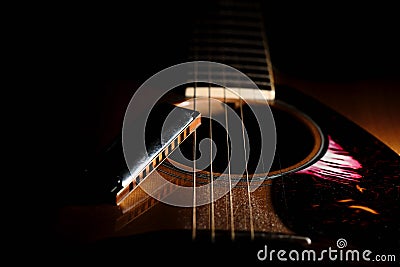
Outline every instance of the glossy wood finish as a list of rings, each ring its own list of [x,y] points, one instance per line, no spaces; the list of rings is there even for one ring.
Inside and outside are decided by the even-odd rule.
[[[344,81],[340,81],[332,82],[312,80],[303,77],[295,77],[276,71],[278,83],[286,84],[295,88],[308,95],[312,96],[348,118],[375,136],[400,155],[400,78],[392,75],[387,77],[382,76]]]

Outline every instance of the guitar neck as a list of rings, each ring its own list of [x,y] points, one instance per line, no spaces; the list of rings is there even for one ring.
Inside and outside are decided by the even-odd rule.
[[[230,66],[237,69],[245,74],[256,84],[259,89],[271,92],[268,97],[274,99],[274,78],[264,26],[264,22],[260,4],[256,2],[234,1],[235,2],[223,1],[216,1],[217,8],[211,8],[199,18],[195,19],[195,25],[190,42],[188,59],[198,61],[203,60],[219,62]],[[218,70],[212,70],[211,72],[207,71],[199,72],[195,74],[199,76],[206,75],[211,76],[214,82],[224,79],[230,87],[239,88],[246,88],[247,86],[233,77],[228,77]]]

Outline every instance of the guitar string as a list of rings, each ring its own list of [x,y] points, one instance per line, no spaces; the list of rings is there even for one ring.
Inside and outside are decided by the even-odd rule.
[[[264,48],[264,54],[266,58],[267,67],[269,82],[270,80],[270,87],[272,92],[275,92],[275,78],[273,70],[272,62],[271,60],[268,40],[266,34],[266,30],[264,22],[265,22],[264,14],[261,11],[260,13],[261,24],[260,22],[261,29],[261,35]],[[280,177],[282,184],[283,198],[287,207],[286,199],[286,195],[284,181],[284,175],[282,175],[282,166],[281,159],[279,151],[275,151],[274,157],[277,157],[278,161],[278,168],[280,173]],[[273,223],[271,220],[270,222],[271,226],[270,224],[271,230],[272,228]],[[275,102],[275,98],[269,101]],[[265,192],[267,192],[266,197],[267,199],[268,197],[268,191]],[[260,7],[259,10],[261,10]]]
[[[214,203],[214,181],[213,172],[213,145],[212,124],[212,114],[211,93],[211,75],[210,64],[208,67],[208,95],[209,127],[210,149],[210,197],[211,219],[211,241],[214,242],[215,240],[215,222]]]
[[[208,90],[209,104],[210,142],[210,187],[211,191],[210,193],[211,203],[210,216],[211,230],[211,239],[214,240],[215,238],[215,227],[214,194],[214,186],[213,167],[212,154],[213,150],[212,143],[213,138],[212,133],[212,116],[211,93],[211,86],[209,83]],[[231,233],[231,238],[234,239],[235,237],[235,232],[233,211],[232,186],[231,182],[230,163],[230,156],[229,137],[227,132],[228,160],[228,169],[229,191]],[[254,229],[253,216],[250,186],[247,162],[246,163],[245,173],[247,185],[247,191],[249,210],[250,224],[251,238],[254,239]],[[247,159],[247,148],[245,140],[244,125],[243,102],[240,98],[240,111],[242,126],[242,133],[245,159]],[[193,229],[192,236],[195,237],[196,235],[196,216],[195,183],[196,175],[194,172],[193,176],[194,180],[194,197],[193,204],[194,202],[193,215]],[[196,169],[195,165],[196,160],[195,159],[196,151],[195,153],[196,145],[196,135],[194,135],[194,150],[193,154],[194,158],[194,170]],[[228,120],[226,106],[225,107],[225,117],[226,125],[228,125]],[[226,102],[226,88],[224,88],[224,102]],[[196,98],[196,86],[194,86],[194,95]],[[211,74],[209,70],[208,75]],[[225,79],[225,76],[222,77]]]
[[[245,173],[247,188],[247,194],[248,198],[247,199],[249,210],[250,230],[251,239],[253,240],[254,238],[254,229],[253,216],[252,205],[250,187],[248,171],[247,152],[247,148],[244,129],[245,129],[244,123],[243,104],[243,100],[241,96],[241,88],[239,85],[239,103],[240,109],[241,125],[243,144],[245,164]],[[224,92],[225,94],[225,89]]]
[[[196,160],[197,146],[196,148],[197,138],[196,129],[194,129],[193,136],[193,209],[192,214],[193,212],[192,225],[192,240],[196,239],[197,229],[197,215],[196,212],[197,208],[196,181]],[[194,83],[193,87],[194,89],[193,110],[197,111],[196,110],[196,93],[197,81],[196,83],[197,75],[197,64],[195,61],[194,68]]]
[[[227,152],[228,166],[228,173],[229,193],[229,204],[230,208],[229,212],[231,235],[231,240],[234,240],[235,238],[234,216],[233,211],[233,201],[232,190],[231,169],[231,156],[230,152],[229,135],[229,129],[227,109],[226,96],[226,87],[223,87],[224,97],[224,107],[225,117],[226,137]],[[222,74],[223,84],[227,84],[225,82],[225,75],[224,68],[222,68]]]
[[[279,152],[275,152],[278,154],[278,158],[280,174],[281,174],[280,176],[282,187],[282,192],[285,205],[285,208],[288,209],[287,201],[286,196],[286,192],[285,187],[284,176],[286,176],[282,174],[282,167],[281,160]]]
[[[243,101],[242,97],[239,97],[240,109],[240,113],[242,128],[242,133],[243,145],[245,161],[245,174],[246,180],[247,194],[248,200],[247,198],[249,210],[249,216],[250,230],[251,240],[255,239],[254,238],[254,225],[253,210],[253,206],[251,198],[252,198],[250,187],[250,183],[248,169],[248,164],[247,160],[248,154],[248,149],[246,145],[245,132],[244,116],[243,109]],[[239,87],[239,90],[241,90],[241,87]]]
[[[271,63],[269,59],[267,43],[266,41],[265,34],[264,20],[262,12],[259,12],[260,26],[260,32],[264,49],[264,54],[266,58],[267,67],[267,71],[268,75],[266,76],[270,76],[271,73],[272,75],[272,68],[270,67],[270,63]],[[262,172],[265,172],[266,177],[264,178],[268,181],[268,174],[265,167],[263,154],[261,150],[261,152],[261,153]],[[267,210],[268,208],[268,190],[265,190],[266,194],[265,195],[265,203]],[[257,3],[257,10],[261,10],[259,3]],[[274,86],[272,85],[271,86],[271,90],[274,90]],[[272,230],[272,220],[270,220],[271,225],[270,226]],[[270,79],[271,83],[272,84],[273,84],[273,79]],[[269,105],[268,100],[267,98],[267,103],[265,104]],[[265,180],[262,182],[264,183]]]
[[[233,202],[232,188],[231,171],[231,163],[230,159],[231,155],[230,153],[229,136],[229,126],[226,99],[226,88],[224,85],[223,89],[224,114],[225,118],[226,136],[227,154],[228,172],[229,194],[229,216],[227,212],[227,218],[229,218],[230,226],[231,232],[230,230],[231,240],[235,240],[235,228],[234,223]],[[224,67],[222,67],[222,78],[223,84],[225,84],[225,74]],[[224,50],[222,50],[222,58],[224,59],[225,55]]]
[[[254,237],[254,232],[253,215],[252,208],[251,195],[248,171],[247,152],[248,154],[247,149],[244,130],[245,128],[244,124],[243,107],[243,100],[240,96],[239,98],[241,123],[243,144],[244,153],[245,167],[245,173],[247,189],[247,193],[248,199],[247,199],[249,208],[250,232],[251,238],[253,241]],[[240,92],[241,91],[241,87],[239,87]]]

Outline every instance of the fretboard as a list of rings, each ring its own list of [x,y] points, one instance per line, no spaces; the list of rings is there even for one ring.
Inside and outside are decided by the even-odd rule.
[[[237,69],[247,75],[260,89],[265,90],[274,91],[274,83],[271,63],[265,34],[263,17],[260,4],[255,2],[235,1],[217,1],[212,8],[195,21],[195,24],[189,50],[189,59],[198,61],[203,60],[212,61],[225,64]],[[214,69],[211,73],[213,81],[223,80],[228,81],[228,86],[246,88],[246,84],[243,84],[243,80],[228,76]],[[200,70],[196,75],[200,76],[210,75],[210,72]]]

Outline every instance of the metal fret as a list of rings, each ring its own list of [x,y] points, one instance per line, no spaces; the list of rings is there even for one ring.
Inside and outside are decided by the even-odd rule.
[[[216,36],[215,37],[209,38],[193,38],[192,41],[193,43],[198,45],[203,44],[209,44],[220,45],[222,44],[227,46],[242,45],[250,46],[255,47],[263,47],[263,46],[262,42],[256,42],[252,40],[243,39],[237,38],[224,38]]]
[[[228,80],[231,79],[239,78],[237,74],[232,74],[228,72],[221,72],[217,70],[213,71],[212,70],[211,77],[219,77],[217,78],[224,77]],[[256,80],[270,80],[270,78],[267,72],[266,72],[263,74],[261,74],[248,72],[245,74],[251,78],[251,79]],[[196,73],[192,72],[187,73],[189,74],[189,76],[197,75],[195,76],[197,77],[208,77],[206,76],[210,74],[206,71],[197,71]]]
[[[244,28],[261,29],[262,25],[261,25],[260,21],[247,21],[235,19],[231,19],[223,18],[224,17],[216,19],[199,20],[198,24],[208,27],[216,26],[216,25],[220,26],[237,28],[239,29]]]
[[[259,57],[244,57],[237,55],[232,56],[226,55],[207,55],[203,57],[205,57],[215,61],[224,62],[247,62],[257,64],[265,64],[265,67],[267,67],[267,63],[265,58]],[[199,58],[199,54],[198,56],[192,57],[190,58],[195,60]]]
[[[253,55],[264,56],[266,52],[262,49],[249,48],[243,47],[244,48],[234,47],[221,47],[201,46],[194,46],[189,49],[192,51],[194,51],[199,54],[203,53],[214,54],[218,53],[223,54],[229,53],[238,55],[243,54]]]
[[[237,63],[232,63],[231,66],[240,70],[247,73],[248,71],[264,73],[268,73],[268,71],[264,66],[254,65],[245,64]]]
[[[227,17],[236,18],[257,19],[261,20],[261,15],[251,11],[245,12],[247,11],[237,10],[230,10],[222,9],[224,10],[220,10],[218,14],[219,15]]]
[[[250,37],[252,38],[256,37],[261,39],[259,30],[241,30],[229,28],[215,28],[211,29],[207,28],[197,28],[192,32],[196,35],[204,35],[209,36],[216,35],[237,36],[241,38],[246,38]]]

